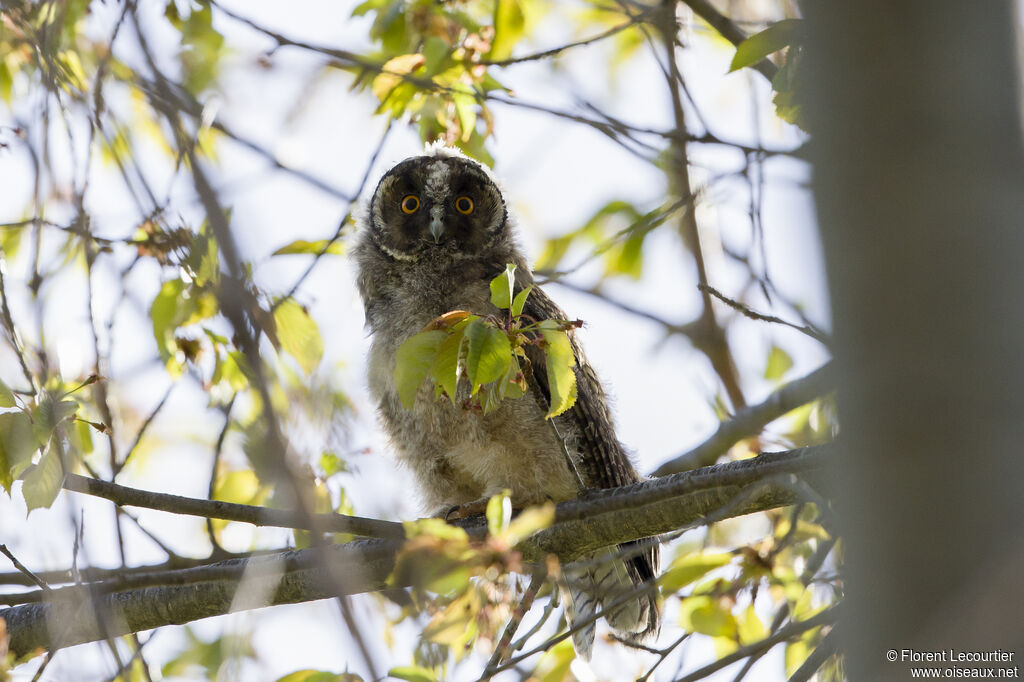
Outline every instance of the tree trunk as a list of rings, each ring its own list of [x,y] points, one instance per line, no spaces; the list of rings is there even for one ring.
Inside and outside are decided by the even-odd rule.
[[[1013,662],[974,663],[973,667],[1019,666],[1024,635],[1024,532],[1024,455],[1024,183],[1015,28],[1020,22],[1013,2],[918,2],[812,0],[806,7],[810,27],[808,116],[814,133],[816,197],[832,295],[841,423],[841,492],[838,500],[846,541],[847,604],[844,610],[847,671],[851,680],[910,679],[902,650],[947,651],[1017,650]],[[896,663],[887,662],[887,651],[897,650]]]

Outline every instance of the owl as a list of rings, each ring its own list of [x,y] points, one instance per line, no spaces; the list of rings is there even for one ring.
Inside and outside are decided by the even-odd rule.
[[[463,401],[437,400],[429,380],[421,387],[411,411],[401,404],[394,379],[396,353],[403,342],[441,314],[461,309],[483,316],[500,312],[491,302],[489,282],[514,263],[516,292],[534,284],[532,275],[515,240],[513,220],[499,186],[487,168],[452,149],[436,145],[401,162],[383,175],[361,219],[354,253],[358,266],[357,281],[372,339],[369,357],[369,383],[383,426],[399,458],[414,474],[429,510],[440,515],[453,508],[481,501],[508,488],[514,507],[575,498],[583,488],[619,487],[641,480],[616,436],[603,388],[571,332],[570,338],[576,361],[577,398],[573,407],[554,419],[555,429],[544,419],[549,397],[543,350],[535,345],[526,346],[529,362],[524,371],[539,368],[527,382],[533,395],[505,400],[488,413],[464,408]],[[646,639],[658,632],[660,617],[653,589],[637,590],[636,586],[653,581],[659,561],[657,545],[624,559],[586,562],[590,568],[574,571],[567,565],[569,621],[578,623],[613,601],[626,603],[605,609],[605,618],[613,629],[634,640]],[[568,318],[540,288],[532,289],[522,313],[537,320]],[[573,632],[577,651],[588,657],[594,636],[593,624]],[[613,598],[627,591],[635,593],[636,599]],[[458,390],[468,395],[468,382]]]

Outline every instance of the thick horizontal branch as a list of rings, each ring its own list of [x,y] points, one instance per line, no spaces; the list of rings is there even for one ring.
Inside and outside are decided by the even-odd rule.
[[[745,408],[728,420],[721,423],[713,435],[695,448],[662,464],[650,475],[660,477],[711,465],[731,447],[741,440],[758,434],[764,426],[794,409],[825,395],[835,388],[833,366],[829,362],[805,377],[793,381],[776,390],[762,403]]]
[[[318,532],[347,533],[369,537],[399,539],[406,537],[401,523],[332,513],[307,515],[291,511],[211,500],[206,500],[137,489],[70,473],[63,484],[65,489],[107,499],[121,506],[133,506],[180,514],[248,523],[258,526],[266,526],[313,530]]]
[[[304,602],[335,596],[384,589],[401,542],[391,539],[377,539],[228,561],[165,573],[159,578],[168,584],[124,590],[104,582],[52,590],[44,601],[0,611],[10,636],[10,650],[19,656],[40,648],[53,649],[171,624],[180,624],[229,612],[241,577],[271,594],[265,605]],[[656,479],[613,490],[592,491],[579,499],[558,504],[554,524],[521,543],[518,548],[526,561],[539,562],[552,553],[569,562],[602,548],[726,518],[791,504],[799,496],[795,488],[777,482],[789,476],[815,484],[830,464],[829,446],[787,452],[774,453]],[[474,518],[465,525],[471,536],[481,540],[486,534],[486,522]],[[326,563],[347,576],[342,586],[329,578]]]
[[[304,602],[338,596],[338,591],[323,567],[325,558],[345,574],[345,593],[356,593],[382,589],[393,566],[394,556],[401,543],[393,540],[362,540],[326,548],[293,551],[246,559],[233,559],[202,567],[179,570],[174,584],[105,593],[102,585],[63,588],[52,591],[45,602],[19,606],[0,611],[0,617],[6,622],[10,651],[19,657],[40,649],[50,650],[174,624],[182,624],[205,618],[229,613],[244,572],[246,589],[256,593],[265,592],[270,595],[266,602],[248,607]]]

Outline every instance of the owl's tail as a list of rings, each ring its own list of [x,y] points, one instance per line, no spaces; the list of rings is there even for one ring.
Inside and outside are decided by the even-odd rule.
[[[595,634],[596,620],[591,620],[600,611],[610,626],[627,640],[641,642],[656,636],[660,628],[660,617],[655,586],[650,581],[650,564],[647,557],[636,557],[624,561],[609,554],[587,561],[584,565],[567,564],[564,572],[568,623],[573,632],[574,647],[578,655],[586,660],[590,660]],[[590,619],[589,624],[581,625]]]

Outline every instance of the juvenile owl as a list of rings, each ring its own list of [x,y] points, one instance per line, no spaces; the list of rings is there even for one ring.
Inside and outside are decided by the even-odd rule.
[[[358,284],[372,337],[368,380],[385,428],[400,460],[413,471],[431,512],[441,514],[456,506],[473,503],[509,489],[514,507],[575,498],[581,488],[610,488],[641,480],[617,439],[603,389],[575,339],[571,339],[576,361],[577,400],[569,410],[555,418],[555,430],[544,419],[549,397],[543,350],[533,345],[526,346],[530,367],[540,368],[527,383],[538,394],[505,400],[487,414],[462,408],[462,401],[436,400],[429,382],[424,383],[411,410],[402,406],[394,380],[397,350],[403,342],[437,317],[452,310],[467,310],[479,315],[500,314],[491,302],[489,283],[511,263],[516,265],[516,292],[534,283],[532,275],[515,241],[512,221],[500,189],[487,168],[451,149],[431,145],[424,154],[404,160],[382,176],[361,221],[355,253],[358,265]],[[619,607],[606,608],[618,596],[655,577],[659,555],[656,546],[628,559],[587,563],[598,567],[565,572],[571,577],[569,608],[572,621],[584,620],[604,603],[609,625],[633,639],[645,639],[659,631],[659,615],[653,590],[642,591]],[[568,318],[539,288],[533,288],[522,313],[537,320]],[[592,625],[573,634],[578,652],[588,656],[595,633]],[[572,457],[576,472],[570,468],[565,452]]]

